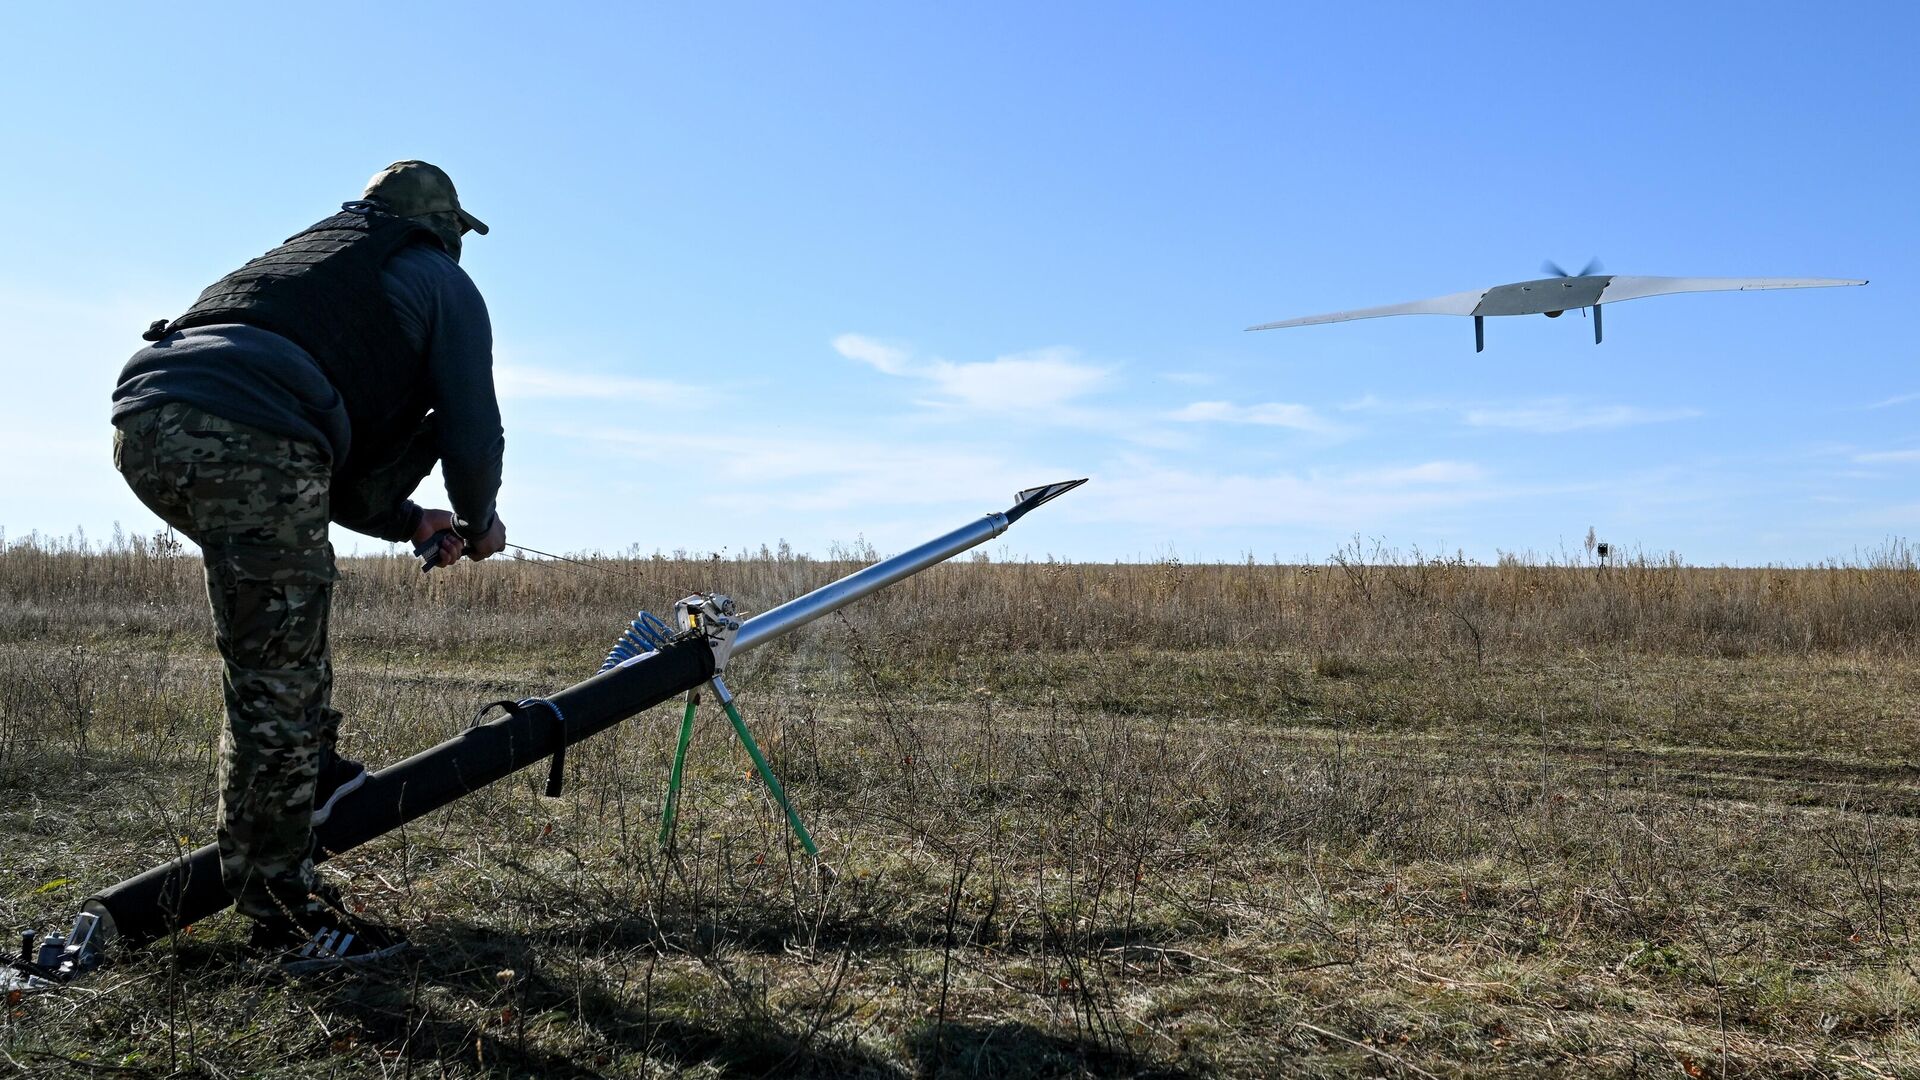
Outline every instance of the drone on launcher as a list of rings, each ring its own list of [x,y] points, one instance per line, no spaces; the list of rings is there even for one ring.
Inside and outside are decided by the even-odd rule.
[[[1549,277],[1457,293],[1424,300],[1308,316],[1247,327],[1251,331],[1313,325],[1398,315],[1431,314],[1473,316],[1477,353],[1485,350],[1484,319],[1489,316],[1541,314],[1553,319],[1575,308],[1592,310],[1595,344],[1602,342],[1601,305],[1666,294],[1721,291],[1745,291],[1866,285],[1865,279],[1754,277],[1742,278],[1690,278],[1612,275],[1601,273],[1598,260],[1593,260],[1577,274],[1570,274],[1550,261],[1542,267]]]

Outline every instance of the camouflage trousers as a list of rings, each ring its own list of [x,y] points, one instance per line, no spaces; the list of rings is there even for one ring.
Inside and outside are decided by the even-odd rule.
[[[114,464],[143,503],[202,548],[217,646],[223,659],[227,724],[221,741],[219,850],[222,880],[242,913],[258,919],[316,911],[311,821],[317,774],[337,739],[340,714],[330,707],[331,669],[327,637],[334,562],[328,538],[330,461],[321,447],[223,419],[187,404],[168,403],[121,419],[114,440]]]

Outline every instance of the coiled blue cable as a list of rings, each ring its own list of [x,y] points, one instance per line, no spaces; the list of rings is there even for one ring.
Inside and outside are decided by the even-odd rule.
[[[672,639],[673,633],[664,622],[648,612],[642,610],[619,637],[599,670],[603,672],[611,669],[632,658],[664,647]]]

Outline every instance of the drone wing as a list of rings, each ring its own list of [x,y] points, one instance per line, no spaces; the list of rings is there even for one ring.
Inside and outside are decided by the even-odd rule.
[[[1315,315],[1247,327],[1249,331],[1322,324],[1400,315],[1426,314],[1471,315],[1488,290],[1480,289],[1417,301]]]
[[[1612,303],[1657,295],[1717,291],[1742,291],[1866,285],[1867,280],[1817,278],[1699,278],[1624,276],[1616,275],[1611,278],[1599,297],[1598,303]]]

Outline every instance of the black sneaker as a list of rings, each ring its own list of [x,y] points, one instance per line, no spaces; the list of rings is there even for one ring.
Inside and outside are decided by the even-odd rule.
[[[399,954],[411,946],[404,935],[393,928],[358,918],[342,912],[329,910],[317,916],[256,921],[249,938],[249,946],[255,950],[272,954],[279,969],[291,974],[369,963]]]
[[[315,827],[327,820],[335,807],[342,799],[365,784],[371,775],[361,763],[340,757],[336,754],[327,752],[316,781],[315,803],[311,821]]]

